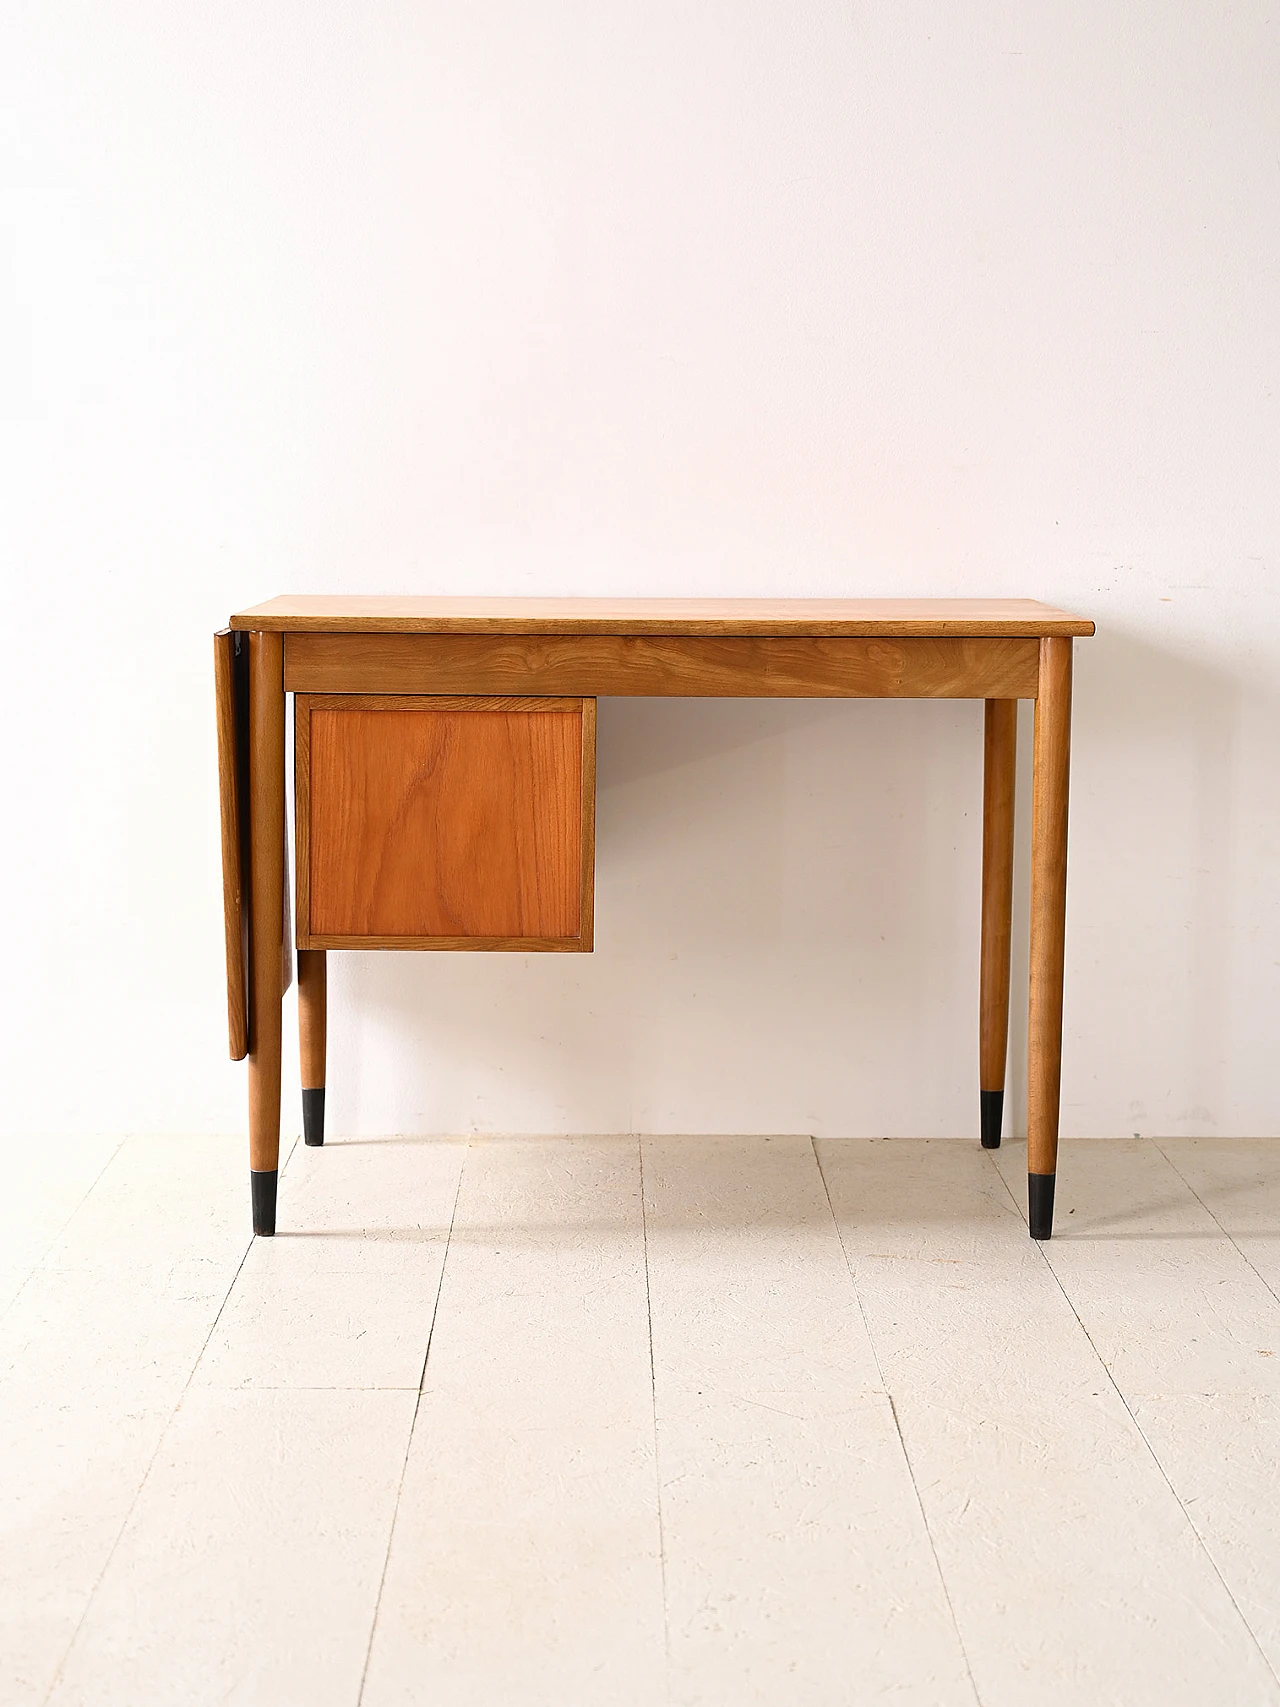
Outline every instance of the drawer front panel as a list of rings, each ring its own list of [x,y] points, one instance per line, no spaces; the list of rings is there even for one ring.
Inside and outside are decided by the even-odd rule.
[[[503,698],[300,696],[296,700],[300,946],[321,947],[589,949],[594,798],[594,701]]]

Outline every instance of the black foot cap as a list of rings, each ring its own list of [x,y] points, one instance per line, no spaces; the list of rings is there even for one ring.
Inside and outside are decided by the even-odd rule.
[[[999,1148],[1001,1144],[1004,1090],[981,1090],[980,1095],[981,1135],[982,1147],[989,1149]]]
[[[325,1089],[321,1087],[314,1089],[302,1089],[302,1100],[304,1143],[309,1146],[321,1146],[324,1142],[324,1123]]]
[[[270,1236],[275,1234],[278,1170],[251,1170],[251,1181],[253,1230],[255,1235]]]
[[[1052,1233],[1054,1205],[1055,1175],[1028,1173],[1028,1200],[1030,1237],[1037,1240],[1050,1240]]]

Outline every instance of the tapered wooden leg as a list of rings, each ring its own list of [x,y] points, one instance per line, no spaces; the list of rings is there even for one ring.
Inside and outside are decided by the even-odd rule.
[[[324,950],[298,950],[298,1004],[304,1140],[309,1147],[323,1145],[326,1062],[327,988],[326,957]]]
[[[1060,1109],[1068,806],[1073,641],[1069,638],[1045,637],[1040,642],[1039,690],[1035,715],[1030,944],[1028,1159],[1029,1230],[1034,1239],[1051,1237]]]
[[[1007,1051],[1008,1047],[1017,725],[1017,701],[988,699],[985,706],[981,956],[980,1027],[980,1090],[981,1142],[986,1149],[999,1147],[1001,1140]]]
[[[253,1225],[255,1234],[271,1235],[275,1230],[280,1118],[284,889],[284,785],[285,721],[282,637],[277,633],[250,633],[249,757],[251,904],[249,1114]]]

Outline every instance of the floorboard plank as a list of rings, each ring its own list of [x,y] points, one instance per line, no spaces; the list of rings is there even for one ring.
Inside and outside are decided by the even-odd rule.
[[[225,1387],[337,1387],[418,1390],[436,1303],[448,1234],[466,1147],[464,1140],[341,1141],[310,1149],[298,1144],[280,1181],[278,1234],[255,1241],[195,1377],[197,1385]]]
[[[1264,1276],[1274,1273],[1280,1249],[1280,1145],[1266,1141],[1117,1141],[1076,1142],[1063,1147],[1059,1230],[1044,1253],[1274,1671],[1280,1674],[1280,1517],[1276,1516],[1275,1467],[1280,1458],[1280,1301]],[[1017,1176],[1018,1152],[1013,1149],[1000,1165],[1011,1182]]]
[[[0,1145],[0,1162],[4,1170],[4,1191],[0,1199],[0,1313],[7,1307],[50,1249],[119,1147],[119,1139],[90,1136],[73,1136],[60,1139],[23,1142],[12,1138]]]
[[[1054,1238],[1043,1247],[1045,1255],[1101,1357],[1123,1394],[1268,1393],[1280,1397],[1280,1302],[1153,1141],[1128,1139],[1071,1142],[1062,1146]],[[1020,1199],[1025,1190],[1025,1151],[1012,1144],[999,1152],[999,1168]]]
[[[1275,1491],[1280,1460],[1280,1402],[1275,1397],[1230,1393],[1209,1395],[1138,1396],[1130,1402],[1138,1422],[1274,1672],[1280,1673],[1280,1505]]]
[[[636,1139],[473,1139],[464,1170],[431,1348],[372,1646],[362,1707],[431,1702],[434,1707],[601,1707],[654,1707],[663,1700],[663,1635],[659,1539],[638,1152]]]
[[[273,1707],[296,1702],[312,1707],[354,1707],[416,1398],[410,1393],[192,1389],[170,1426],[140,1497],[50,1699],[51,1707],[224,1707]]]
[[[8,1707],[41,1703],[65,1654],[237,1271],[250,1237],[243,1142],[215,1139],[132,1139],[118,1147],[0,1323],[0,1461],[12,1471],[0,1478],[0,1696]],[[50,1171],[56,1182],[59,1157],[50,1156]]]
[[[1041,1247],[1026,1238],[1023,1146],[990,1155],[965,1142],[822,1141],[791,1139],[350,1140],[287,1156],[277,1240],[250,1241],[242,1139],[96,1141],[28,1150],[22,1204],[0,1207],[21,1289],[0,1322],[0,1702],[39,1707],[63,1668],[57,1707],[209,1701],[356,1707],[368,1648],[364,1705],[727,1707],[891,1698],[906,1707],[972,1702],[966,1658],[983,1707],[1280,1705],[1280,1504],[1280,1142],[1219,1140],[1064,1144],[1055,1240]]]
[[[782,1138],[645,1138],[643,1154],[673,1703],[699,1706],[889,1700],[935,1707],[976,1701],[953,1621],[808,1137]]]
[[[825,1141],[817,1146],[877,1350],[896,1408],[983,1707],[1077,1707],[1081,1701],[1116,1701],[1132,1707],[1200,1707],[1207,1700],[1280,1701],[1270,1669],[1078,1321],[990,1159],[978,1146],[959,1142]],[[1025,1190],[1024,1159],[1012,1149],[1000,1163]]]
[[[1158,1147],[1276,1296],[1280,1298],[1280,1138],[1255,1139],[1183,1139],[1161,1140]]]

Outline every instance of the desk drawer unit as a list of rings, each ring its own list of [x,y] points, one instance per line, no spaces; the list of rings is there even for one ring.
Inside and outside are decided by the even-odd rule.
[[[357,948],[584,952],[592,949],[595,750],[595,698],[298,694],[295,699],[298,947],[303,950]]]

